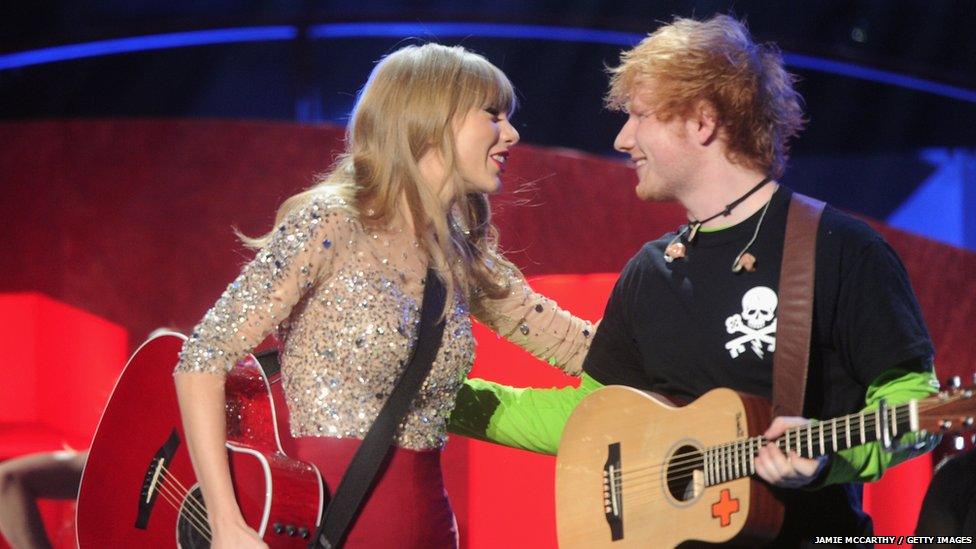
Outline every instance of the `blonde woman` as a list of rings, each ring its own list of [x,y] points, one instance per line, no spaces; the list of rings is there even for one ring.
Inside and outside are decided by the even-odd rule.
[[[425,272],[433,267],[447,289],[445,336],[431,371],[398,431],[394,453],[346,538],[346,547],[456,547],[457,530],[442,480],[439,458],[446,439],[446,422],[475,354],[469,314],[534,354],[568,372],[577,373],[587,350],[592,326],[561,311],[551,301],[532,292],[517,269],[498,252],[486,194],[498,191],[509,151],[520,139],[509,119],[515,104],[512,85],[504,74],[484,58],[460,48],[430,44],[403,48],[380,60],[360,94],[347,131],[346,150],[320,184],[287,200],[280,208],[274,228],[261,238],[244,240],[259,251],[194,330],[184,348],[175,375],[192,460],[207,503],[215,548],[264,546],[243,520],[235,502],[224,448],[223,373],[271,331],[278,328],[284,387],[295,444],[291,456],[315,464],[333,489],[406,364],[416,335]]]

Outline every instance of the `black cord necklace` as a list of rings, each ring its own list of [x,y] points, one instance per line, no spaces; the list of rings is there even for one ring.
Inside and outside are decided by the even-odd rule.
[[[690,220],[688,224],[684,225],[670,242],[665,249],[664,258],[666,262],[671,263],[676,259],[683,258],[686,254],[686,246],[680,241],[682,237],[688,234],[687,240],[690,244],[697,234],[699,229],[703,224],[722,216],[729,216],[735,207],[736,207],[772,180],[768,175],[744,194],[732,202],[726,205],[724,209],[713,215],[702,220]],[[737,265],[745,250],[742,251],[736,261]],[[734,271],[738,272],[741,268],[732,267]],[[753,271],[752,267],[746,270]],[[758,234],[758,225],[756,230]]]

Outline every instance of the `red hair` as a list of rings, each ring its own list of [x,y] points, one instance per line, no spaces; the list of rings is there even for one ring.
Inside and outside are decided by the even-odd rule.
[[[659,118],[666,121],[676,116],[689,116],[699,102],[704,101],[714,107],[730,161],[762,172],[773,177],[781,176],[788,158],[789,142],[803,127],[802,99],[793,87],[796,78],[785,70],[780,52],[774,44],[755,44],[744,24],[728,15],[717,15],[705,21],[678,18],[649,35],[635,47],[622,53],[620,65],[610,69],[611,80],[606,102],[610,109],[625,110],[634,93],[639,93]],[[650,90],[640,88],[652,84]]]

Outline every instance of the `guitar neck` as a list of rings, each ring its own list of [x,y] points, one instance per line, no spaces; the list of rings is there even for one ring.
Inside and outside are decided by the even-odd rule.
[[[918,431],[918,405],[916,399],[905,404],[872,411],[866,411],[789,429],[775,443],[783,453],[794,452],[805,458],[815,458],[889,437],[893,441],[905,433]],[[719,484],[755,474],[754,459],[758,452],[768,442],[762,435],[711,447],[704,449],[704,478],[706,487]]]

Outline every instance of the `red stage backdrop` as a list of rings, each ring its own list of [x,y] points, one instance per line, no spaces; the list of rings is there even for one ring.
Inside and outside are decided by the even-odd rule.
[[[341,128],[277,123],[216,121],[96,120],[0,123],[0,216],[5,252],[0,255],[0,292],[36,291],[129,329],[131,350],[154,328],[165,325],[187,332],[251,255],[235,241],[231,226],[255,235],[270,227],[276,206],[286,197],[312,183],[342,148]],[[505,192],[493,202],[504,248],[526,274],[617,272],[641,244],[683,222],[682,210],[674,204],[644,204],[633,197],[634,173],[622,162],[571,151],[519,145],[510,159]],[[875,224],[904,259],[936,344],[939,376],[967,375],[976,360],[976,342],[967,329],[976,319],[976,300],[958,298],[976,294],[976,254]],[[477,494],[497,493],[509,506],[513,497],[505,483],[514,479],[539,477],[541,486],[551,482],[551,458],[521,457],[466,441],[448,473],[470,547],[524,539],[543,540],[553,525],[526,513],[485,521]],[[488,345],[481,345],[478,373],[515,383],[557,383],[548,378],[494,369]],[[551,488],[544,494],[522,490],[519,505],[552,513]],[[595,319],[604,297],[593,294],[570,308]],[[576,294],[551,288],[566,304]]]
[[[126,329],[84,311],[36,293],[0,294],[0,345],[4,378],[0,385],[0,461],[31,453],[62,450],[66,448],[85,449],[90,443],[105,403],[125,362],[128,349]],[[53,543],[58,547],[75,547],[75,538],[73,528],[74,502],[46,501],[39,505]],[[0,537],[0,549],[8,547]]]

